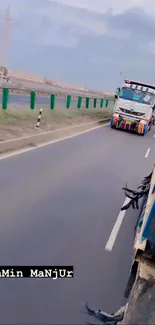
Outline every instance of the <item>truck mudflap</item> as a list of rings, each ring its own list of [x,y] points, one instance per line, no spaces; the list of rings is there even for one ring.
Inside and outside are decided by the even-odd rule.
[[[136,190],[132,190],[127,187],[123,188],[126,196],[130,199],[129,203],[122,207],[122,210],[126,210],[131,207],[140,210],[135,227],[135,234],[133,252],[133,261],[130,272],[129,278],[124,295],[127,300],[126,305],[118,310],[117,312],[110,315],[100,310],[96,311],[89,308],[86,303],[85,307],[87,314],[106,325],[119,325],[117,324],[126,325],[144,325],[148,324],[155,325],[155,166],[149,176],[145,177],[140,186]],[[140,205],[139,207],[139,199],[143,199]]]
[[[129,119],[125,116],[121,116],[118,114],[113,114],[110,125],[111,125],[111,128],[114,128],[127,130],[135,132],[139,134],[144,135],[148,132],[149,128],[149,126],[147,122],[143,120],[139,121],[135,121],[130,118]]]

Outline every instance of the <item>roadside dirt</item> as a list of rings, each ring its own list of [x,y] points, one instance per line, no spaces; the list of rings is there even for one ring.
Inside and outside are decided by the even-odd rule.
[[[83,108],[79,110],[74,107],[67,109],[63,107],[59,106],[56,107],[55,111],[51,111],[47,105],[42,105],[43,109],[42,117],[40,127],[36,128],[40,106],[33,111],[26,105],[10,104],[8,110],[4,111],[0,108],[0,142],[11,139],[37,134],[41,132],[59,129],[68,126],[80,124],[98,120],[109,117],[111,117],[113,104],[111,103],[108,108],[95,108],[97,109],[91,108],[87,109]]]

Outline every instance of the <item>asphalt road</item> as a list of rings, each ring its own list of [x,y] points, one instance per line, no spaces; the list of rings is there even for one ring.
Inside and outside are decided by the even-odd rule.
[[[27,104],[31,103],[30,102],[30,96],[28,96],[20,94],[10,94],[9,97],[9,103]],[[36,104],[49,104],[50,100],[50,96],[36,96]],[[57,103],[61,104],[62,103],[63,105],[66,100],[65,98],[56,98]],[[2,103],[2,94],[0,94],[0,103]],[[72,101],[78,101],[72,98]]]
[[[90,96],[94,97],[95,95],[94,91],[92,90],[83,90],[83,88],[79,89],[63,88],[59,85],[52,86],[52,85],[45,83],[36,82],[25,80],[23,80],[19,78],[14,78],[14,77],[9,80],[12,82],[8,82],[0,80],[0,88],[18,88],[16,89],[21,88],[29,90],[31,90],[33,89],[37,91],[42,91],[46,93],[60,93],[60,92],[65,95],[70,94],[78,96]],[[103,93],[100,95],[103,96]],[[107,93],[104,94],[107,96]],[[97,94],[96,92],[96,95],[98,98]],[[99,98],[100,96],[98,92]]]
[[[41,91],[45,92],[54,93],[60,92],[66,95],[69,93],[73,95],[84,96],[87,94],[89,96],[94,96],[94,92],[92,93],[90,89],[90,91],[86,90],[88,91],[77,89],[75,90],[66,88],[62,88],[59,86],[53,86],[49,84],[44,83],[40,83],[24,80],[18,79],[12,79],[12,81],[10,82],[3,81],[3,83],[0,79],[0,88],[8,87],[9,88],[23,88],[29,90],[33,89],[37,91]]]
[[[123,294],[131,263],[133,239],[133,229],[136,221],[137,211],[132,210],[127,211],[111,253],[104,249],[125,198],[122,189],[126,182],[133,188],[139,185],[144,176],[150,173],[155,160],[154,141],[154,129],[145,137],[110,129],[108,125],[104,127],[70,139],[0,161],[0,263],[14,265],[55,265],[70,264],[75,266],[75,279],[63,279],[54,281],[49,279],[0,279],[0,324],[77,324],[84,324],[85,320],[89,318],[82,314],[83,302],[87,301],[93,307],[113,312],[124,303]],[[145,159],[148,148],[150,150]]]

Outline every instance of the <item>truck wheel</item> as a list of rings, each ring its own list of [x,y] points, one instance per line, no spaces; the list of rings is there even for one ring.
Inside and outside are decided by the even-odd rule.
[[[115,118],[112,118],[110,124],[111,128],[113,128],[114,130],[115,126],[113,125],[114,119]]]
[[[145,136],[147,134],[148,130],[148,126],[146,125],[144,125],[144,127],[143,134],[141,135]]]
[[[148,127],[148,131],[150,131],[152,126],[152,125],[151,121]]]

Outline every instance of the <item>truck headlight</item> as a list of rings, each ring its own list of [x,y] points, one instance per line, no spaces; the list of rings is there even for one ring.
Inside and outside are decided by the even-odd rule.
[[[115,113],[114,112],[113,117],[119,118],[119,114]]]
[[[143,125],[147,124],[147,121],[143,120],[140,120],[140,124],[144,124]]]

